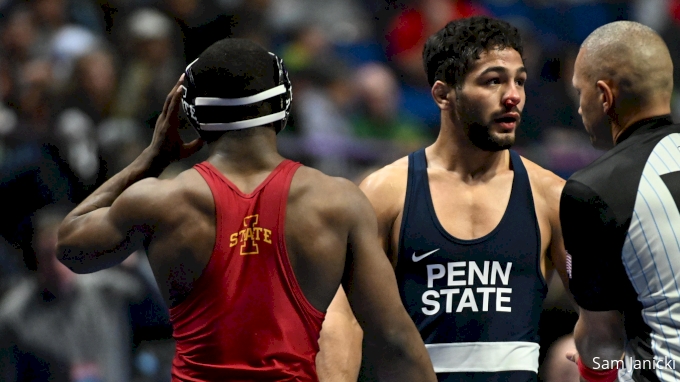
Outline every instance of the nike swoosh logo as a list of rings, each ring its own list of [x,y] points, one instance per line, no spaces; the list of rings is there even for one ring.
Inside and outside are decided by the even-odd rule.
[[[419,256],[416,256],[416,252],[413,253],[412,257],[412,261],[414,262],[418,262],[428,256],[438,251],[441,248],[437,248],[437,249],[431,251],[423,254]]]

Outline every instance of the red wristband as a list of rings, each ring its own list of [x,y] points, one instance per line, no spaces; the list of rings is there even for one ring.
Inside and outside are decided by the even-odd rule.
[[[612,382],[616,380],[618,376],[618,368],[610,369],[594,370],[589,368],[583,364],[579,356],[577,363],[578,369],[581,376],[582,377],[589,382]]]

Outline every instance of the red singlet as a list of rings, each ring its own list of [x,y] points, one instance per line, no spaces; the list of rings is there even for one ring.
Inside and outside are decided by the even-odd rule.
[[[286,159],[249,195],[244,194],[211,164],[205,161],[194,167],[204,178],[212,191],[216,207],[216,243],[209,262],[187,298],[169,311],[177,346],[172,368],[172,381],[318,381],[315,365],[320,330],[325,315],[313,307],[304,296],[296,280],[286,251],[284,229],[287,199],[292,177],[300,164]]]

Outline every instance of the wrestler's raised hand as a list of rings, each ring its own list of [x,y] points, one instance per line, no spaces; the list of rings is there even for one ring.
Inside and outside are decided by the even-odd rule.
[[[184,80],[184,73],[183,73],[166,98],[162,111],[157,120],[155,127],[151,144],[149,145],[149,149],[157,155],[157,159],[166,165],[170,163],[190,156],[197,152],[203,146],[204,141],[198,138],[188,143],[184,143],[180,136],[179,131],[180,122],[178,114],[181,106],[182,90],[182,84]]]

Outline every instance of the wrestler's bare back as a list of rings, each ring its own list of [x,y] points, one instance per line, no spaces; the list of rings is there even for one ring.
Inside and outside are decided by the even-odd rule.
[[[174,306],[186,297],[210,260],[216,239],[215,208],[213,196],[207,184],[196,170],[190,168],[172,179],[146,178],[129,187],[116,203],[128,203],[127,209],[131,219],[148,221],[154,233],[145,243],[150,263],[161,292],[169,306]],[[320,311],[325,311],[335,294],[343,276],[348,238],[357,217],[355,206],[370,208],[368,202],[356,186],[347,180],[327,176],[316,170],[302,166],[294,175],[288,197],[285,225],[287,252],[297,280],[310,303]],[[218,160],[210,159],[211,163],[245,194],[252,192],[271,173],[270,169],[245,175],[229,169]],[[371,214],[364,214],[360,219],[374,219]]]

